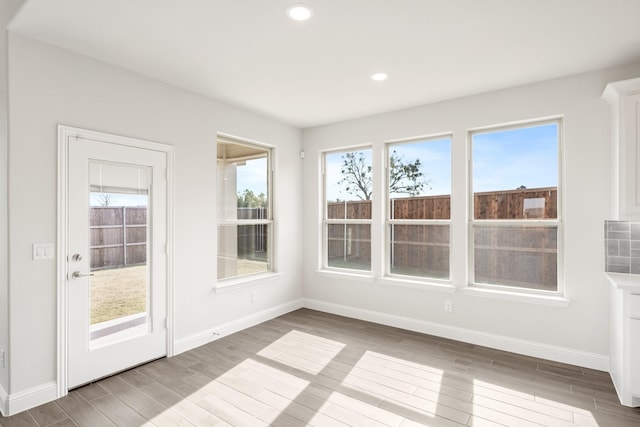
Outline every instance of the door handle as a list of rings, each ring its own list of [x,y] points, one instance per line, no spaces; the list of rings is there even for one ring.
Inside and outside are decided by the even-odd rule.
[[[93,273],[81,273],[78,271],[74,271],[71,276],[75,279],[78,279],[82,277],[92,276],[95,274]]]

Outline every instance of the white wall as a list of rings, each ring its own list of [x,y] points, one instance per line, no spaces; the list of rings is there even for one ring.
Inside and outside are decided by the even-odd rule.
[[[303,295],[311,302],[405,318],[421,323],[468,331],[479,336],[495,336],[538,344],[542,348],[564,348],[580,354],[606,357],[608,353],[607,314],[607,293],[603,283],[603,221],[608,213],[609,171],[609,106],[599,98],[606,82],[640,76],[640,64],[540,83],[306,130],[303,135],[306,158],[300,161],[300,131],[217,102],[45,44],[11,34],[9,49],[10,132],[9,137],[9,196],[10,241],[9,282],[7,293],[0,289],[0,309],[7,307],[2,295],[9,295],[10,319],[8,335],[0,326],[0,346],[10,338],[10,382],[0,375],[0,384],[10,384],[10,394],[21,393],[56,380],[56,280],[55,261],[31,261],[31,243],[56,241],[56,125],[63,124],[175,145],[174,226],[175,338],[176,342],[239,318],[295,300]],[[566,215],[565,268],[566,295],[572,300],[567,309],[469,296],[459,291],[453,295],[317,275],[320,213],[319,150],[371,142],[379,153],[385,140],[450,131],[454,133],[453,226],[452,277],[456,286],[465,286],[466,203],[464,158],[467,128],[564,114]],[[216,278],[215,141],[217,131],[275,145],[278,236],[276,249],[282,276],[260,285],[259,299],[252,304],[249,294],[251,287],[217,294],[212,290]],[[453,299],[454,313],[444,313],[443,300]]]
[[[8,89],[7,58],[8,54],[7,47],[7,32],[5,28],[25,0],[5,0],[0,3],[0,124],[0,349],[8,349],[9,342],[8,325],[8,315],[9,311],[8,300],[8,235],[7,202],[8,166],[7,162],[8,146]],[[8,369],[0,364],[0,394],[9,390],[9,380]]]
[[[316,306],[365,318],[380,319],[456,337],[463,336],[478,343],[488,343],[517,351],[522,351],[606,369],[608,350],[607,290],[604,285],[603,222],[608,213],[610,182],[609,169],[610,120],[609,105],[599,98],[607,82],[640,75],[640,63],[631,66],[538,83],[305,130],[303,136],[305,153],[304,182],[305,253],[304,272],[305,296]],[[319,255],[321,214],[318,167],[320,150],[362,144],[374,144],[374,159],[380,159],[384,141],[453,131],[452,233],[451,278],[458,289],[453,295],[421,289],[406,288],[325,276],[317,273]],[[467,197],[466,158],[467,129],[557,115],[564,115],[565,234],[564,267],[566,296],[571,299],[570,305],[564,308],[472,296],[460,291],[466,284]],[[453,300],[454,312],[446,313],[443,308],[445,298]],[[383,211],[381,201],[374,201],[374,213]],[[382,248],[373,247],[374,255],[382,255]],[[383,183],[374,183],[380,190]]]
[[[10,274],[11,394],[21,393],[56,380],[56,274],[54,261],[31,261],[31,244],[35,242],[56,242],[57,125],[62,124],[170,144],[175,147],[174,184],[174,324],[175,342],[208,329],[297,299],[301,297],[302,257],[301,184],[300,131],[273,121],[55,47],[11,34],[9,63],[10,81],[10,174],[9,197],[10,231]],[[282,275],[266,283],[218,294],[213,291],[216,280],[216,135],[220,132],[275,145],[277,210],[279,226],[276,251],[279,259],[288,261],[278,264]],[[258,300],[252,304],[249,292],[257,286],[260,290]]]

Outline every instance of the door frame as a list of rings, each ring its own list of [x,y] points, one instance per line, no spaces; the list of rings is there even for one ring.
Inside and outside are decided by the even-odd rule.
[[[167,168],[166,221],[167,243],[166,247],[167,263],[166,267],[167,335],[167,356],[174,356],[173,335],[173,234],[173,194],[172,190],[173,164],[173,146],[166,144],[110,134],[63,125],[58,125],[57,227],[57,377],[57,392],[58,398],[68,394],[68,293],[67,289],[68,219],[68,203],[69,199],[68,190],[69,146],[68,142],[70,138],[80,138],[95,141],[160,152],[165,154]]]

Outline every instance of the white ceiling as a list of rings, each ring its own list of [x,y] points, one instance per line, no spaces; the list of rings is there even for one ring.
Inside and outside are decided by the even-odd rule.
[[[159,0],[28,0],[9,27],[11,31],[69,49],[302,128],[409,107],[640,60],[640,0]],[[310,21],[293,22],[284,14],[288,4],[304,2],[315,10]],[[373,82],[368,76],[380,70],[390,74],[386,82]]]

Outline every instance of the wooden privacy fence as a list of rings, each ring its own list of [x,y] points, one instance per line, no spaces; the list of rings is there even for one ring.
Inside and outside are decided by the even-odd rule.
[[[557,218],[557,187],[547,187],[545,188],[521,189],[491,192],[480,192],[474,194],[474,215],[476,219],[544,219]],[[449,195],[439,195],[390,199],[391,219],[450,219],[451,203]],[[371,201],[331,202],[327,204],[327,219],[371,219]]]
[[[557,230],[552,227],[531,227],[524,230],[518,227],[483,227],[474,232],[475,248],[476,280],[491,283],[503,283],[507,281],[512,285],[533,283],[541,289],[554,289],[556,285],[557,259]],[[414,274],[447,278],[449,273],[449,244],[450,228],[448,224],[394,224],[387,231],[390,235],[391,271],[400,274]],[[557,219],[557,187],[522,189],[474,193],[474,218],[479,219]],[[370,264],[371,250],[371,231],[368,225],[346,224],[330,224],[327,231],[327,255],[330,266],[346,266]],[[389,207],[392,219],[399,220],[424,219],[451,219],[451,200],[449,195],[391,199]],[[371,201],[328,202],[327,209],[327,219],[371,219]]]
[[[115,207],[110,206],[106,207],[90,207],[90,236],[91,270],[96,270],[121,267],[146,263],[147,257],[147,207],[131,207],[125,206]]]
[[[547,187],[545,188],[523,189],[495,192],[483,192],[474,194],[474,217],[477,219],[553,219],[557,218],[557,187]]]
[[[268,256],[268,226],[265,224],[253,224],[251,225],[241,225],[237,227],[237,241],[238,255],[247,258],[261,260],[266,260]],[[267,209],[259,207],[257,208],[237,208],[237,219],[263,219],[267,218]]]

